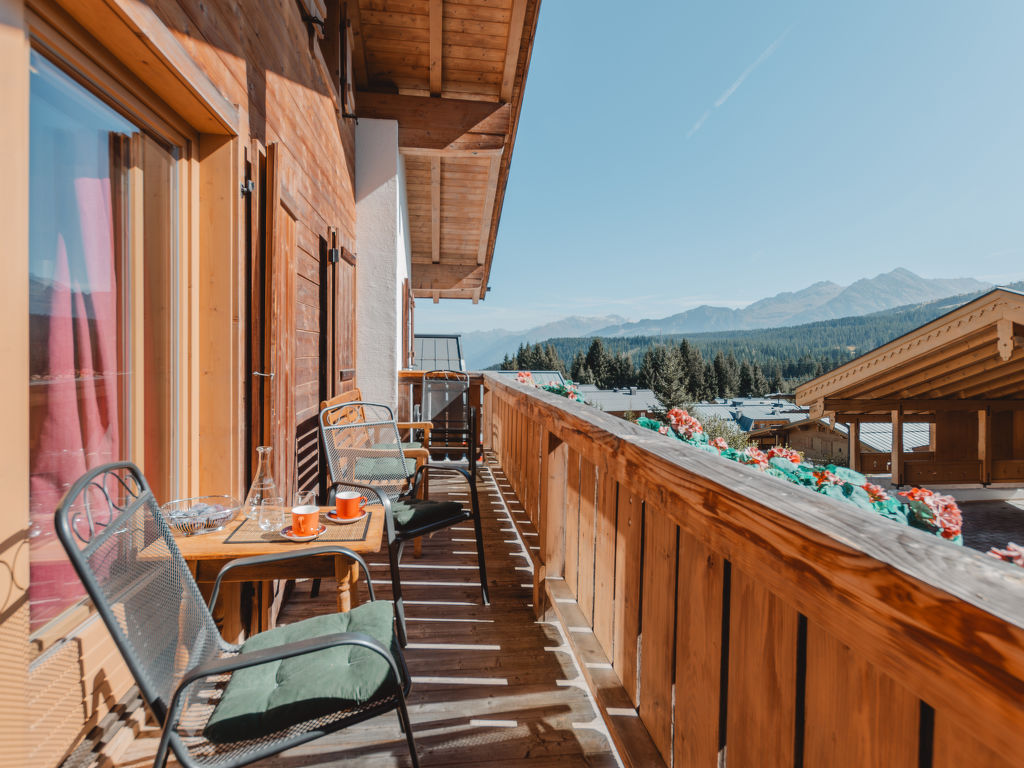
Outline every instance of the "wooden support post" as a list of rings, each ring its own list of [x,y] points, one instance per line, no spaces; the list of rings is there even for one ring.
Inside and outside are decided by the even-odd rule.
[[[991,443],[992,433],[990,420],[991,416],[991,408],[985,408],[978,411],[978,457],[980,465],[980,482],[986,485],[991,482],[991,466],[992,458]]]
[[[440,96],[442,91],[442,62],[443,58],[442,45],[443,41],[442,34],[443,19],[442,0],[430,0],[429,9],[429,88],[431,96]]]
[[[859,422],[855,420],[848,423],[849,445],[849,466],[851,470],[860,472],[859,427]]]
[[[903,484],[903,473],[902,468],[903,460],[902,409],[898,408],[891,411],[892,435],[891,464],[891,483],[897,487]]]

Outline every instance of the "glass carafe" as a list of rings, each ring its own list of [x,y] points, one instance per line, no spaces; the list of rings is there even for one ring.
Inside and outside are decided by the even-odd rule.
[[[257,446],[258,465],[255,474],[244,503],[244,509],[246,516],[252,519],[258,519],[260,506],[264,498],[278,496],[276,485],[272,472],[272,447],[268,446]]]

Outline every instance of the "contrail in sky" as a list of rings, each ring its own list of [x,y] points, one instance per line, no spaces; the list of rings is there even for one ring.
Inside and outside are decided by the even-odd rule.
[[[793,27],[789,27],[764,50],[758,57],[720,96],[714,103],[713,109],[721,107],[756,69],[760,67],[777,49]],[[687,140],[691,137],[700,129],[711,114],[712,110],[708,109],[701,116],[686,135]]]

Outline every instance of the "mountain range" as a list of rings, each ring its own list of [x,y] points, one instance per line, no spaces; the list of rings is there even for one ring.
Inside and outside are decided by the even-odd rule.
[[[506,354],[513,354],[520,344],[540,342],[550,338],[591,336],[622,337],[772,328],[861,315],[988,289],[993,285],[971,278],[939,279],[923,278],[904,268],[897,269],[844,286],[829,281],[821,281],[796,291],[789,291],[759,300],[739,309],[703,305],[667,317],[627,322],[618,317],[570,317],[523,331],[514,332],[502,330],[468,333],[463,335],[463,354],[470,369],[481,369],[500,362]]]

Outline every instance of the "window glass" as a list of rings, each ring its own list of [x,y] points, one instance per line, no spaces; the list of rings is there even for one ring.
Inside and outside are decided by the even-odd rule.
[[[172,434],[174,334],[173,308],[177,185],[175,153],[151,137],[35,51],[31,60],[30,125],[30,446],[30,616],[33,631],[79,600],[84,592],[53,531],[53,513],[66,490],[86,469],[111,461],[130,458],[152,473],[152,484],[166,489],[173,480]]]

